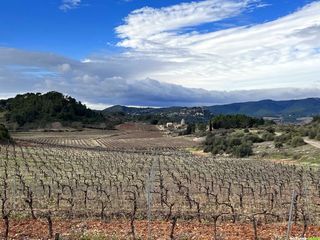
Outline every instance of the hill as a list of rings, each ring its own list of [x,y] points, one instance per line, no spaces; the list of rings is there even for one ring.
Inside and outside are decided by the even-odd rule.
[[[47,126],[49,123],[58,122],[64,126],[70,126],[75,123],[86,124],[96,124],[104,122],[104,118],[101,114],[89,109],[84,105],[73,98],[57,92],[49,92],[45,94],[36,93],[28,93],[16,96],[16,97],[5,100],[0,100],[0,112],[6,124],[11,127],[18,128],[35,128]]]
[[[153,108],[147,107],[149,108],[133,107],[129,107],[120,105],[117,105],[110,107],[103,110],[102,111],[103,114],[116,113],[123,113],[133,115],[137,115],[156,114],[160,114],[177,113],[181,111],[183,109],[187,109],[189,108],[179,107],[157,108]]]
[[[308,99],[280,101],[266,100],[252,102],[236,103],[232,104],[212,106],[206,108],[212,113],[215,114],[244,114],[252,116],[261,117],[267,117],[265,116],[274,117],[290,117],[288,116],[297,117],[302,117],[320,115],[320,98],[306,98]]]
[[[212,116],[207,110],[202,107],[179,107],[157,108],[150,108],[128,107],[119,105],[115,105],[106,109],[102,111],[103,115],[107,117],[111,114],[121,114],[126,117],[127,121],[140,121],[152,123],[156,123],[163,124],[167,122],[177,122],[182,120],[180,119],[185,119],[188,123],[197,122],[205,122],[209,120]]]
[[[130,115],[161,115],[185,117],[192,116],[206,116],[224,114],[224,115],[231,114],[243,114],[255,117],[280,117],[293,119],[318,115],[320,114],[320,98],[308,98],[306,99],[281,101],[267,100],[219,105],[200,107],[180,107],[158,108],[141,108],[121,106],[119,105],[108,108],[102,111],[105,114],[113,112],[119,112]]]

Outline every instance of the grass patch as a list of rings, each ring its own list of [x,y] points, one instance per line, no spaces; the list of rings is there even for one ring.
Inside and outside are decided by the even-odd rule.
[[[272,142],[265,142],[263,143],[259,143],[254,145],[254,150],[255,158],[271,160],[284,160],[293,161],[298,164],[305,165],[320,166],[320,149],[314,147],[310,145],[305,145],[297,147],[293,147],[286,145],[280,149],[275,148]]]

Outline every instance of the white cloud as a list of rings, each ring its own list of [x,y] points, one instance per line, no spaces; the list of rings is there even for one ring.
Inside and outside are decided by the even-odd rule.
[[[294,88],[258,89],[235,91],[209,91],[197,88],[187,88],[181,85],[165,83],[155,80],[149,78],[145,79],[134,78],[135,72],[148,68],[149,60],[134,62],[125,58],[120,57],[85,63],[55,55],[35,52],[31,52],[13,49],[0,48],[0,87],[1,85],[0,97],[9,93],[12,97],[14,93],[33,92],[42,92],[56,90],[75,97],[92,107],[101,109],[105,106],[116,104],[120,104],[140,106],[162,106],[181,105],[185,106],[200,105],[209,105],[254,100],[258,100],[267,98],[276,99],[286,99],[312,97],[320,97],[320,86],[305,88]],[[71,69],[68,71],[61,71],[61,66],[64,68]],[[158,65],[154,62],[151,62],[150,67]],[[33,72],[32,76],[29,72]],[[122,66],[129,66],[125,68]]]
[[[62,0],[61,5],[59,7],[60,10],[66,11],[77,8],[80,6],[81,2],[81,0]]]
[[[103,110],[107,108],[113,106],[111,105],[101,103],[97,103],[83,102],[83,104],[85,104],[88,108],[98,110]]]
[[[234,16],[236,16],[256,2],[258,0],[207,0],[203,1],[184,3],[168,7],[158,9],[147,7],[133,11],[124,19],[125,24],[116,28],[116,32],[120,38],[125,39],[118,44],[119,46],[136,48],[140,49],[151,48],[157,48],[162,46],[164,42],[162,40],[176,36],[184,28],[191,27],[206,23],[210,23]]]
[[[136,10],[127,17],[124,24],[116,29],[122,40],[117,44],[128,48],[126,55],[131,58],[149,58],[167,64],[168,62],[172,64],[172,68],[165,71],[159,65],[159,70],[140,76],[153,78],[166,82],[171,82],[189,87],[199,87],[212,90],[217,89],[223,90],[250,89],[273,87],[307,87],[318,83],[320,72],[320,37],[319,33],[320,27],[320,2],[316,1],[292,14],[267,23],[250,26],[244,26],[206,33],[194,32],[184,32],[183,28],[215,21],[230,16],[237,14],[247,8],[250,1],[221,1],[222,10],[217,11],[222,15],[218,14],[208,6],[219,1],[203,1],[182,5],[178,5],[162,9],[145,9]],[[233,7],[226,7],[223,3]],[[202,10],[197,12],[198,7]]]
[[[59,65],[58,68],[60,72],[67,72],[71,70],[71,68],[70,64],[66,63]]]

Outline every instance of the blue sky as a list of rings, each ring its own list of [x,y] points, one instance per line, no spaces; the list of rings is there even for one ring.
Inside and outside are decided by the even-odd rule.
[[[177,0],[3,0],[0,4],[0,85],[0,97],[8,97],[20,92],[57,90],[74,96],[96,108],[114,104],[159,106],[178,105],[204,105],[269,98],[278,99],[312,97],[319,97],[320,29],[320,2],[308,0],[203,0],[196,1]]]
[[[84,58],[92,52],[107,51],[113,53],[121,50],[109,45],[111,44],[115,45],[119,40],[114,31],[115,28],[123,23],[123,19],[133,10],[148,6],[156,8],[168,6],[189,1],[165,0],[133,0],[129,1],[121,0],[84,0],[79,4],[77,8],[64,11],[58,8],[61,6],[61,0],[33,0],[29,1],[23,0],[1,0],[0,19],[0,42],[2,46],[26,49],[31,50],[51,52],[78,59]],[[271,5],[228,19],[224,19],[219,23],[225,23],[237,25],[243,25],[261,23],[272,20],[288,14],[296,10],[311,1],[303,0],[274,0],[263,2]],[[212,24],[212,23],[194,27],[201,31],[207,31],[209,29],[217,30],[228,27],[218,23]]]

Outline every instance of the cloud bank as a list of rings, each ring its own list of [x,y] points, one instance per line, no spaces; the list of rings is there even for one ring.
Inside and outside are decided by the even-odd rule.
[[[14,49],[0,48],[0,84],[2,87],[0,97],[5,97],[12,96],[18,92],[41,92],[54,90],[63,92],[76,97],[85,102],[90,106],[96,108],[102,108],[109,105],[118,104],[145,106],[162,106],[181,105],[186,106],[220,104],[253,100],[258,100],[266,98],[271,99],[288,99],[320,96],[320,88],[300,88],[264,89],[232,91],[208,91],[203,89],[191,88],[187,88],[180,85],[172,84],[151,79],[135,80],[115,75],[120,74],[123,67],[128,63],[125,58],[113,59],[108,61],[96,62],[82,62],[51,54],[25,51]],[[131,71],[137,68],[143,68],[146,64],[138,61],[132,68]],[[7,65],[8,61],[12,64]],[[128,75],[131,75],[130,70]]]

